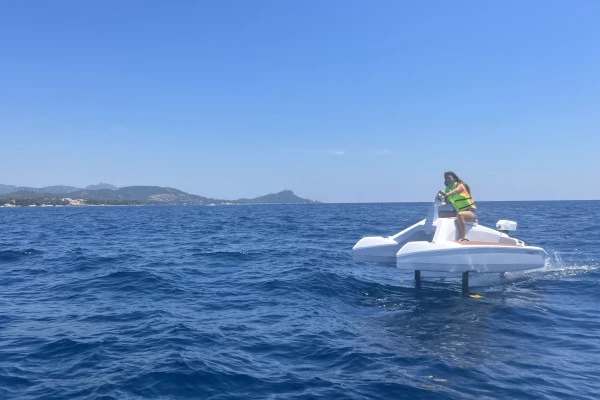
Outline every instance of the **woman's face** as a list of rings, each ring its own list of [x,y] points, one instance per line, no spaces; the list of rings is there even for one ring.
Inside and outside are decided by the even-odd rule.
[[[451,187],[455,182],[455,180],[453,176],[451,175],[445,175],[445,178],[444,182],[447,187]]]

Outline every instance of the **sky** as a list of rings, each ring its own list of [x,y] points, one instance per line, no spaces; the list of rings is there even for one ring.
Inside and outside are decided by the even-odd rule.
[[[67,185],[81,187],[104,182],[118,186],[147,185],[166,186],[207,197],[223,199],[251,198],[288,189],[305,198],[331,203],[430,201],[443,186],[443,172],[451,170],[470,185],[475,201],[600,199],[600,22],[600,2],[594,0],[468,1],[245,0],[183,1],[45,0],[0,1],[0,183],[21,186]]]

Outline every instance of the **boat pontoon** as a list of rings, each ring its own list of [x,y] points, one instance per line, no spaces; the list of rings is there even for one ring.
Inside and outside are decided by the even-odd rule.
[[[454,217],[445,218],[439,217],[438,209],[441,205],[442,197],[438,195],[429,211],[427,218],[392,236],[386,237],[363,237],[353,248],[353,256],[356,261],[394,264],[401,269],[415,271],[415,281],[420,281],[421,271],[462,274],[464,291],[468,290],[468,272],[491,273],[500,273],[511,271],[536,269],[544,266],[546,253],[543,248],[526,245],[522,240],[509,236],[509,232],[516,230],[517,223],[513,221],[501,220],[496,223],[496,230],[482,226],[476,222],[467,222],[466,241],[458,242],[457,228]]]

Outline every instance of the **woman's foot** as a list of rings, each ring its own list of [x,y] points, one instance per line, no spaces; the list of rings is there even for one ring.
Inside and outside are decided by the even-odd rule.
[[[461,238],[457,241],[462,242],[468,242],[469,240],[463,237],[464,238]]]

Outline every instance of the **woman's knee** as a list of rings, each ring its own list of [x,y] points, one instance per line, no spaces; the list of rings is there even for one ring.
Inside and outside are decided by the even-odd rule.
[[[470,211],[466,212],[462,212],[458,213],[457,218],[460,218],[462,222],[463,221],[472,221],[476,220],[476,219],[475,215],[471,212]]]

